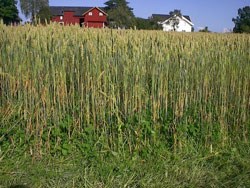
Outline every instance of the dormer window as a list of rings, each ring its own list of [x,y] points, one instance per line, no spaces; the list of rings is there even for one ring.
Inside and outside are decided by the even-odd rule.
[[[99,16],[103,16],[103,13],[101,12],[99,12]]]
[[[91,16],[94,14],[91,12],[89,12],[88,15]]]

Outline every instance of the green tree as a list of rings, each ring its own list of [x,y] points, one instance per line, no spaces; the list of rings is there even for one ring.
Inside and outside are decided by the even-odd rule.
[[[152,29],[152,26],[149,19],[140,18],[136,18],[136,28],[140,30],[140,29],[145,30]]]
[[[46,22],[49,23],[51,19],[52,16],[50,11],[49,6],[45,6],[41,8],[37,14],[37,17],[40,21],[40,23],[45,24]]]
[[[112,28],[119,28],[117,27],[123,28],[127,28],[134,27],[136,24],[136,20],[132,8],[128,6],[129,3],[125,0],[110,0],[104,3],[106,5],[105,10],[108,14],[109,26]]]
[[[1,0],[0,3],[0,19],[3,19],[3,22],[6,24],[10,24],[15,22],[19,22],[20,20],[19,16],[18,15],[18,10],[16,6],[17,2],[14,0]]]
[[[181,17],[182,15],[181,10],[179,10],[175,9],[174,11],[170,11],[169,13],[170,17],[169,19],[169,23],[172,27],[174,32],[175,31],[176,31],[179,26],[179,21],[178,17]]]
[[[212,32],[208,29],[207,25],[204,29],[200,29],[199,32]]]
[[[162,25],[160,23],[164,21],[166,21],[162,19],[160,15],[160,18],[159,16],[155,16],[151,15],[153,16],[149,17],[150,24],[153,30],[162,30]]]
[[[174,11],[170,11],[169,14],[171,16],[182,16],[181,10],[175,9]]]
[[[233,28],[233,32],[238,33],[250,33],[250,6],[245,6],[245,7],[238,9],[238,15],[237,17],[232,19],[232,20],[235,24],[235,27]]]
[[[162,30],[162,27],[158,24],[159,20],[156,18],[148,18],[150,19],[138,18],[137,16],[136,21],[136,28],[140,30]]]
[[[38,12],[45,8],[49,6],[49,0],[20,0],[20,5],[22,13],[28,18],[31,18],[32,20],[37,16]]]

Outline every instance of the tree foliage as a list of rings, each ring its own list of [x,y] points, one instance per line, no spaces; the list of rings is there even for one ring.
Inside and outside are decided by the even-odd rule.
[[[207,26],[204,28],[199,30],[199,32],[207,32],[207,33],[211,32],[208,28],[208,26]]]
[[[142,29],[143,30],[147,29],[151,27],[150,23],[148,19],[140,18],[136,18],[136,25],[137,29]]]
[[[127,28],[134,27],[136,23],[135,17],[132,8],[128,6],[129,3],[125,0],[110,0],[104,3],[106,5],[105,10],[108,14],[109,19],[109,23],[110,27],[115,28],[119,28],[117,27],[123,28]]]
[[[136,19],[136,28],[140,30],[155,30],[160,29],[162,28],[158,26],[160,25],[156,22],[153,22],[155,21],[151,19],[137,18]]]
[[[43,7],[48,7],[49,5],[49,0],[20,0],[20,5],[22,13],[28,18],[28,17],[32,19],[33,19],[37,16],[38,12],[42,10],[43,9],[45,8]]]
[[[16,6],[17,2],[14,0],[1,0],[0,3],[0,19],[3,19],[3,22],[6,24],[10,24],[15,22],[19,22],[20,20],[19,16],[18,15],[18,10]]]
[[[136,25],[137,29],[142,30],[162,30],[161,24],[160,26],[158,23],[159,21],[161,21],[156,18],[152,18],[154,17],[146,19],[142,18],[136,18]]]
[[[50,11],[49,6],[45,6],[41,8],[37,14],[37,18],[39,19],[40,23],[45,24],[46,22],[49,23],[51,19],[52,16]]]
[[[179,26],[179,21],[178,17],[181,17],[182,15],[181,10],[179,10],[175,9],[174,11],[170,11],[169,13],[170,17],[169,19],[169,23],[172,27],[174,32],[175,31],[176,31]]]
[[[175,9],[174,11],[170,11],[169,14],[171,16],[182,16],[181,10]]]
[[[232,19],[232,20],[235,24],[235,27],[233,29],[234,32],[239,33],[250,33],[250,6],[245,6],[245,7],[238,9],[238,15],[237,17]]]

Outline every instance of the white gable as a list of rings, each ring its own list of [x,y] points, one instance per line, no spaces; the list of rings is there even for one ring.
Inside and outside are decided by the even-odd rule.
[[[182,16],[176,16],[176,19],[180,20],[179,21],[179,23],[177,27],[176,26],[176,31],[181,32],[190,32],[192,31],[193,23],[184,17]],[[172,31],[174,30],[173,25],[173,21],[171,19],[172,17],[160,23],[162,25],[163,29],[163,31]]]

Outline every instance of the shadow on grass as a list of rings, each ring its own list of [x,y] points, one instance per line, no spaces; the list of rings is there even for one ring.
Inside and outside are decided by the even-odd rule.
[[[7,188],[31,188],[29,186],[25,185],[18,184],[20,185],[16,184],[18,185],[12,185]]]

